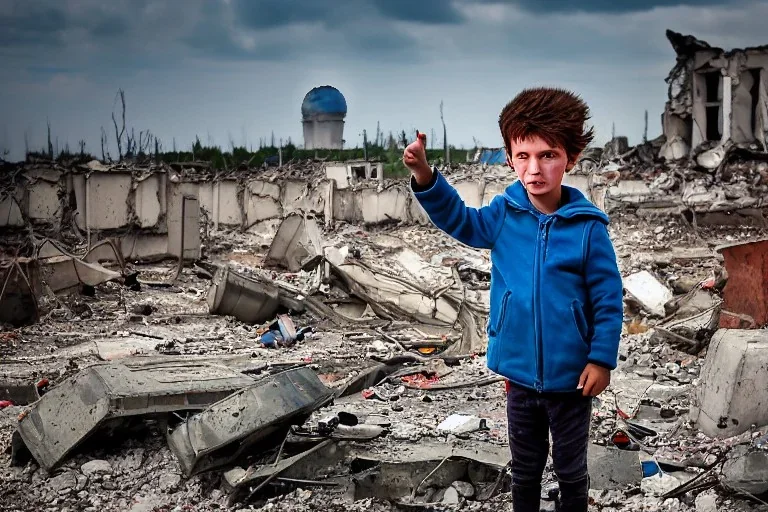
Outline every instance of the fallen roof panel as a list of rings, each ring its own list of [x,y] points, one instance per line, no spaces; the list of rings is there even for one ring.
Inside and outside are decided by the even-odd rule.
[[[186,410],[199,410],[254,382],[252,378],[224,367],[205,363],[177,363],[134,366],[119,364],[102,364],[93,366],[64,381],[47,392],[19,422],[18,430],[24,442],[40,465],[47,470],[54,468],[72,451],[109,419]]]
[[[223,466],[234,461],[252,445],[274,434],[286,432],[291,424],[301,423],[315,410],[329,403],[333,399],[334,393],[322,383],[313,370],[305,367],[286,371],[266,378],[249,387],[231,395],[182,423],[167,437],[169,445],[179,461],[184,474],[189,476]]]

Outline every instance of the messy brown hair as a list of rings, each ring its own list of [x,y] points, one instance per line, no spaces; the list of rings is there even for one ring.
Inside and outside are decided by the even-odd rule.
[[[589,107],[578,95],[563,89],[542,87],[525,89],[504,107],[499,117],[499,125],[506,149],[511,159],[511,141],[525,140],[537,135],[553,147],[561,147],[565,150],[569,161],[573,162],[592,140],[595,132],[592,127],[586,128],[585,123],[590,117]]]

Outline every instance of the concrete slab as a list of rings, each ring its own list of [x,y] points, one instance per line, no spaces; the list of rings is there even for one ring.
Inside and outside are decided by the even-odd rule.
[[[178,426],[168,437],[169,446],[179,461],[184,474],[189,476],[224,466],[234,461],[257,444],[269,438],[284,437],[291,424],[301,424],[316,410],[330,402],[334,393],[323,385],[313,370],[305,367],[286,371],[264,379],[212,405],[204,411],[193,416]]]
[[[337,189],[342,190],[348,188],[349,186],[348,166],[344,165],[327,165],[325,168],[327,178],[331,180],[335,181]]]
[[[643,477],[642,467],[638,456],[638,452],[614,449],[590,444],[588,451],[588,466],[591,482],[590,488],[598,490],[622,490],[639,485]]]
[[[139,225],[140,227],[147,228],[154,227],[159,223],[161,215],[165,213],[164,202],[165,204],[165,188],[163,185],[164,179],[164,175],[158,174],[153,174],[138,182],[135,192],[135,207]]]
[[[768,335],[766,330],[749,330],[719,329],[712,338],[700,378],[700,386],[692,402],[690,416],[702,432],[711,437],[725,438],[740,434],[749,430],[753,424],[759,426],[768,424]]]
[[[246,323],[260,323],[273,319],[279,306],[279,289],[271,283],[253,276],[249,276],[239,273],[228,267],[222,267],[216,274],[208,294],[209,313],[220,315],[231,315]]]
[[[86,191],[84,200],[86,217],[86,223],[84,227],[89,225],[93,229],[106,230],[119,228],[128,225],[130,221],[129,208],[129,196],[132,192],[132,175],[127,173],[108,172],[110,173],[91,173],[86,180]]]
[[[282,187],[282,191],[281,202],[284,216],[285,214],[306,212],[311,209],[307,200],[307,196],[309,191],[309,183],[305,181],[288,180],[283,182]]]
[[[51,222],[57,220],[61,215],[61,204],[58,196],[60,185],[58,182],[51,182],[40,180],[35,182],[27,187],[28,199],[28,215],[31,220]]]
[[[749,446],[740,445],[734,447],[729,454],[722,468],[723,482],[728,487],[758,496],[768,492],[768,451],[750,448]]]
[[[239,199],[238,182],[231,180],[227,180],[214,183],[214,209],[213,213],[215,222],[219,225],[240,226],[243,222]]]
[[[624,278],[623,283],[625,290],[642,305],[644,309],[657,316],[664,317],[665,313],[664,305],[673,298],[672,292],[662,284],[648,271],[641,271]]]
[[[82,443],[104,423],[113,419],[185,410],[199,410],[252,383],[253,379],[223,367],[200,363],[184,363],[132,366],[117,364],[95,365],[53,387],[39,400],[19,422],[18,430],[25,444],[42,467],[48,471],[60,464],[71,451]]]
[[[294,214],[285,218],[278,229],[275,235],[265,260],[266,265],[277,265],[287,269],[292,272],[298,272],[302,269],[308,271],[316,267],[322,259],[323,252],[321,234],[317,223],[313,218],[309,218]]]

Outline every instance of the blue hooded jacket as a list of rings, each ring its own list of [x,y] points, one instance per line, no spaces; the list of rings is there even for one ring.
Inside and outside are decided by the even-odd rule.
[[[623,287],[613,247],[607,231],[608,217],[574,188],[562,185],[562,206],[552,214],[542,214],[532,205],[522,184],[518,180],[482,208],[467,207],[457,192],[435,168],[432,182],[422,189],[411,179],[414,195],[437,227],[464,244],[477,248],[491,249],[490,313],[487,330],[489,340],[487,363],[490,370],[521,386],[543,392],[576,391],[583,368],[591,362],[612,370],[616,367],[623,317]]]

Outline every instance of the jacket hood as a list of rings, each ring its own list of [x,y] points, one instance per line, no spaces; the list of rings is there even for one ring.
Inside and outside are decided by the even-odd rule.
[[[582,192],[576,188],[561,184],[563,205],[551,215],[563,218],[573,218],[579,216],[584,216],[591,217],[600,221],[607,225],[609,223],[609,219],[607,215],[586,198]],[[506,188],[503,195],[509,204],[516,209],[524,211],[528,211],[537,215],[542,215],[532,204],[524,187],[519,179]]]

